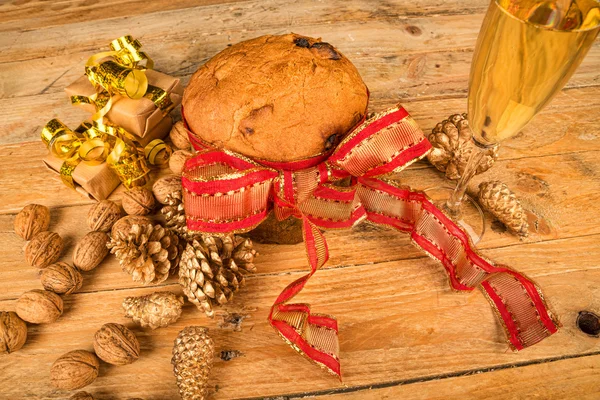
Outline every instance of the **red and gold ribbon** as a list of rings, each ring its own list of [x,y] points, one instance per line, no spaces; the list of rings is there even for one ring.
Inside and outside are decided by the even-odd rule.
[[[235,153],[213,150],[193,133],[189,131],[191,141],[200,154],[187,161],[182,177],[187,225],[193,231],[218,233],[245,232],[259,225],[272,209],[279,220],[292,216],[302,220],[304,239],[310,272],[288,285],[276,299],[269,315],[269,322],[291,347],[341,378],[337,321],[334,317],[312,313],[309,305],[290,303],[312,276],[328,261],[328,249],[322,229],[346,229],[365,219],[409,234],[414,244],[445,267],[453,290],[469,291],[479,287],[490,302],[504,327],[511,347],[517,350],[530,346],[555,333],[560,325],[549,311],[539,288],[525,276],[503,265],[497,265],[479,255],[463,230],[432,203],[424,193],[401,186],[380,176],[399,171],[427,154],[431,146],[416,123],[402,107],[398,106],[365,121],[350,133],[331,154],[295,163],[276,163],[252,160]],[[343,188],[331,183],[347,177],[351,177],[351,186]]]

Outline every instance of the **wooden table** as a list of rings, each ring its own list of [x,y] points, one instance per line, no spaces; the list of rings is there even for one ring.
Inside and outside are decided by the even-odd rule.
[[[579,331],[575,320],[581,310],[600,311],[600,48],[598,41],[563,92],[518,136],[503,144],[496,167],[473,182],[498,178],[509,184],[529,211],[531,238],[522,242],[492,221],[480,246],[483,254],[526,273],[540,284],[564,325],[560,333],[521,353],[510,352],[500,326],[481,293],[452,293],[443,269],[410,244],[408,237],[387,230],[363,225],[349,231],[326,233],[332,259],[297,298],[340,319],[343,384],[291,351],[266,322],[268,310],[280,289],[307,270],[303,246],[259,245],[258,272],[229,305],[211,321],[188,303],[180,320],[170,327],[154,331],[139,329],[124,317],[120,306],[124,297],[160,290],[181,291],[174,277],[158,287],[140,287],[124,274],[112,256],[93,272],[85,273],[83,290],[65,299],[65,314],[53,325],[29,325],[29,338],[23,350],[0,358],[0,399],[41,398],[67,398],[69,394],[49,386],[49,367],[58,356],[73,349],[92,349],[92,335],[103,323],[118,322],[134,328],[143,348],[141,358],[131,365],[119,367],[102,364],[99,378],[86,389],[98,399],[159,399],[178,398],[170,361],[172,344],[178,332],[187,325],[209,326],[219,352],[228,351],[236,357],[216,359],[211,382],[214,398],[295,398],[342,399],[553,398],[600,399],[600,341]],[[106,48],[110,40],[127,33],[139,38],[159,70],[181,78],[185,84],[197,67],[229,44],[264,34],[295,32],[319,37],[338,46],[356,65],[372,93],[372,110],[380,110],[401,100],[426,132],[452,113],[465,112],[468,74],[474,45],[487,0],[441,0],[229,1],[65,0],[48,3],[40,0],[16,0],[0,4],[0,310],[14,310],[16,299],[27,290],[39,288],[38,271],[26,265],[22,250],[24,242],[12,232],[14,216],[24,205],[35,202],[51,207],[52,227],[67,240],[64,260],[70,261],[74,244],[86,233],[85,220],[90,202],[58,183],[39,161],[46,152],[38,137],[42,126],[55,116],[73,127],[87,115],[70,105],[62,89],[81,75],[87,57]],[[419,189],[445,183],[441,175],[424,161],[401,173],[398,179]],[[122,189],[111,197],[119,202]]]

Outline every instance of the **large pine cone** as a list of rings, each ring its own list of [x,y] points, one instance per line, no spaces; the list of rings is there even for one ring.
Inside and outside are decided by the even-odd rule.
[[[165,281],[168,277],[178,266],[181,252],[183,248],[177,235],[160,225],[144,224],[132,224],[130,232],[118,231],[113,232],[111,240],[108,244],[111,253],[115,254],[123,270],[132,275],[133,280],[145,284],[156,284]]]
[[[459,180],[466,167],[473,149],[472,132],[467,119],[467,114],[455,114],[435,126],[428,138],[433,147],[432,151],[427,156],[428,160],[439,170],[445,173],[447,178],[453,180]],[[483,158],[478,166],[476,174],[482,173],[488,170],[493,164],[498,156],[498,146],[494,146],[486,150],[487,154]]]
[[[184,292],[190,301],[205,312],[208,317],[214,317],[213,307],[217,305],[223,305],[232,299],[234,293],[245,284],[244,274],[256,272],[253,262],[256,252],[252,247],[252,240],[232,235],[221,237],[206,235],[194,239],[187,246],[181,257],[179,273],[179,282],[182,286]]]
[[[482,182],[479,186],[480,191],[478,195],[478,200],[482,207],[490,212],[511,231],[521,236],[528,236],[528,225],[526,215],[520,203],[513,192],[509,189],[507,185],[499,181]]]
[[[208,334],[208,329],[203,327],[194,326],[190,326],[183,329],[178,335],[174,343],[171,362],[173,366],[181,398],[184,400],[202,400],[207,398],[209,389],[208,382],[214,358],[214,345],[213,341]]]

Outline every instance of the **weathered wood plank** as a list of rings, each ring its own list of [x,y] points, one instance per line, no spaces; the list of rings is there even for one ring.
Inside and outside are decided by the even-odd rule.
[[[323,312],[337,316],[340,323],[341,353],[345,385],[350,387],[465,371],[600,351],[600,342],[576,330],[574,321],[579,311],[596,307],[600,292],[597,260],[599,255],[597,236],[530,244],[488,251],[489,256],[508,263],[518,258],[521,270],[540,284],[564,325],[558,334],[531,348],[519,353],[508,352],[502,330],[481,293],[456,293],[449,290],[443,269],[428,258],[320,271],[296,300],[311,303],[315,312]],[[216,389],[215,398],[270,396],[341,388],[337,381],[296,354],[284,344],[268,325],[266,319],[271,302],[285,285],[301,275],[294,273],[261,275],[250,278],[247,286],[224,310],[244,316],[240,332],[233,332],[230,325],[223,326],[222,316],[209,320],[188,304],[181,319],[171,327],[150,331],[134,328],[142,343],[142,358],[131,366],[111,367],[103,365],[100,378],[87,389],[100,398],[141,396],[151,400],[176,397],[169,361],[172,342],[179,330],[188,325],[198,324],[210,326],[219,350],[238,350],[243,355],[230,361],[216,360],[211,383]],[[122,317],[120,306],[123,297],[151,292],[152,287],[76,294],[66,298],[66,313],[54,324],[30,327],[30,341],[21,351],[11,354],[0,365],[0,376],[3,381],[20,383],[5,386],[7,398],[65,398],[65,392],[53,390],[48,386],[49,365],[62,353],[77,348],[90,348],[94,331],[102,324],[108,322],[131,323]],[[12,310],[15,300],[0,301],[0,309]],[[104,272],[101,266],[86,282],[100,279]],[[180,290],[175,284],[160,289]]]
[[[167,2],[145,2],[138,0],[112,0],[103,2],[76,0],[64,0],[57,4],[48,7],[43,0],[16,0],[11,3],[7,2],[0,4],[0,31],[9,31],[13,30],[24,31],[54,26],[124,17],[131,17],[143,14],[161,13],[177,10],[176,14],[193,11],[192,9],[201,7],[208,13],[215,9],[229,11],[236,17],[243,17],[242,11],[247,8],[245,2],[251,7],[272,11],[283,6],[288,6],[290,2],[269,0],[259,2],[255,1],[251,2],[239,0],[203,0],[199,1],[179,0]],[[292,6],[294,10],[318,10],[324,8],[329,11],[334,8],[341,13],[351,14],[364,20],[371,20],[384,17],[418,16],[446,14],[453,15],[471,14],[484,11],[488,4],[483,0],[466,0],[457,5],[454,1],[440,0],[420,0],[407,3],[398,0],[373,3],[354,0],[321,5],[311,1],[296,1],[300,7]]]
[[[600,192],[598,182],[598,152],[586,152],[532,159],[528,158],[502,161],[487,174],[486,179],[502,179],[519,194],[526,209],[530,211],[531,235],[528,241],[536,241],[596,234],[600,231],[594,219],[587,216],[600,213]],[[419,257],[423,254],[412,246],[408,238],[401,234],[390,230],[361,225],[350,231],[327,232],[331,256],[328,266],[356,265]],[[85,222],[89,201],[81,200],[78,207],[64,207],[69,202],[77,202],[79,197],[57,182],[50,182],[40,192],[34,191],[23,193],[24,198],[13,199],[20,202],[36,202],[53,206],[51,228],[67,239],[65,260],[70,260],[70,253],[76,242],[86,233]],[[6,247],[0,260],[0,267],[6,279],[0,280],[0,298],[15,298],[25,288],[34,288],[38,283],[30,279],[36,272],[26,268],[22,251],[23,241],[12,232],[13,214],[0,215],[0,236]],[[306,269],[306,261],[302,246],[265,246],[257,246],[263,256],[259,260],[260,272],[267,273]],[[431,168],[408,170],[399,175],[401,181],[420,189],[444,185],[444,181],[436,171]],[[103,274],[89,290],[95,290],[131,287],[131,282],[119,279],[121,273],[116,261],[112,260],[102,266]],[[484,249],[518,244],[518,239],[492,223],[493,218],[488,218],[487,233],[479,247]],[[8,196],[4,202],[5,212],[10,210]],[[15,188],[14,194],[23,192]],[[478,176],[473,186],[482,178]],[[519,268],[521,263],[516,263],[514,267]],[[24,286],[15,286],[16,281]],[[44,173],[46,181],[49,173]],[[45,181],[40,179],[39,186]]]
[[[11,2],[7,1],[0,3],[0,31],[17,30],[30,30],[45,27],[118,17],[138,15],[160,11],[174,10],[218,4],[235,3],[244,0],[178,0],[165,2],[133,0],[113,0],[107,1],[85,0],[68,0],[49,5],[45,0],[16,0]]]
[[[585,399],[596,399],[600,390],[598,382],[600,355],[560,360],[543,364],[535,364],[517,368],[510,368],[488,371],[481,373],[468,373],[463,376],[448,378],[444,377],[418,382],[401,383],[397,385],[383,383],[380,388],[376,387],[336,394],[319,396],[322,400],[348,400],[352,399],[369,400],[392,399],[415,400],[441,400],[451,398],[487,398],[501,400],[535,398],[548,400]],[[287,397],[290,399],[305,398],[305,395]]]

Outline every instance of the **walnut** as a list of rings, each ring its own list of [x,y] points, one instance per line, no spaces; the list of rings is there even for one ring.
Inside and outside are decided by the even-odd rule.
[[[40,277],[43,287],[47,290],[59,294],[64,294],[68,295],[80,289],[84,280],[78,270],[64,262],[57,262],[44,269]]]
[[[109,240],[109,236],[103,232],[90,232],[84,236],[74,249],[73,258],[73,265],[81,271],[88,271],[92,270],[98,266],[106,256],[108,253],[108,249],[106,246]]]
[[[76,393],[69,398],[69,400],[94,400],[94,398],[90,393],[83,391]]]
[[[44,290],[34,289],[21,295],[16,304],[16,312],[21,319],[34,324],[51,323],[57,320],[62,315],[63,309],[63,302],[59,295],[52,292]]]
[[[25,344],[27,337],[27,327],[25,322],[14,312],[0,312],[0,355],[10,353],[19,350]]]
[[[87,224],[92,231],[108,232],[116,221],[122,217],[122,213],[118,204],[108,200],[103,200],[96,203],[89,209],[87,220]]]
[[[155,205],[154,197],[152,191],[144,187],[135,187],[123,193],[122,206],[126,213],[130,215],[146,215],[151,212]]]
[[[82,388],[92,383],[97,378],[99,371],[99,360],[93,353],[83,350],[75,350],[67,353],[58,358],[53,364],[50,371],[50,380],[52,385],[58,389],[73,390]]]
[[[20,211],[15,218],[14,225],[15,233],[22,237],[24,240],[29,240],[38,233],[48,229],[50,221],[50,213],[48,208],[42,205],[34,204],[29,204]]]
[[[152,190],[157,201],[162,204],[167,204],[167,200],[166,197],[173,192],[181,190],[181,177],[174,175],[170,175],[162,178],[156,181],[152,188]]]
[[[94,349],[98,357],[109,364],[118,365],[124,365],[132,363],[139,358],[140,349],[140,345],[134,333],[124,326],[120,324],[113,323],[109,323],[102,326],[103,327],[94,334]]]
[[[186,161],[193,156],[193,153],[187,150],[179,150],[174,152],[171,156],[169,160],[169,167],[173,173],[177,175],[181,175]]]
[[[142,225],[153,224],[152,220],[148,217],[144,216],[140,216],[130,215],[131,216],[126,216],[117,221],[113,226],[111,230],[111,237],[115,238],[119,235],[116,233],[120,231],[128,235],[133,225]]]
[[[186,150],[191,148],[188,134],[182,121],[178,121],[178,122],[174,124],[170,132],[170,139],[174,146],[178,149],[182,149]]]
[[[44,231],[35,235],[25,248],[25,259],[29,265],[39,268],[44,268],[58,260],[63,248],[63,240],[56,232]]]

